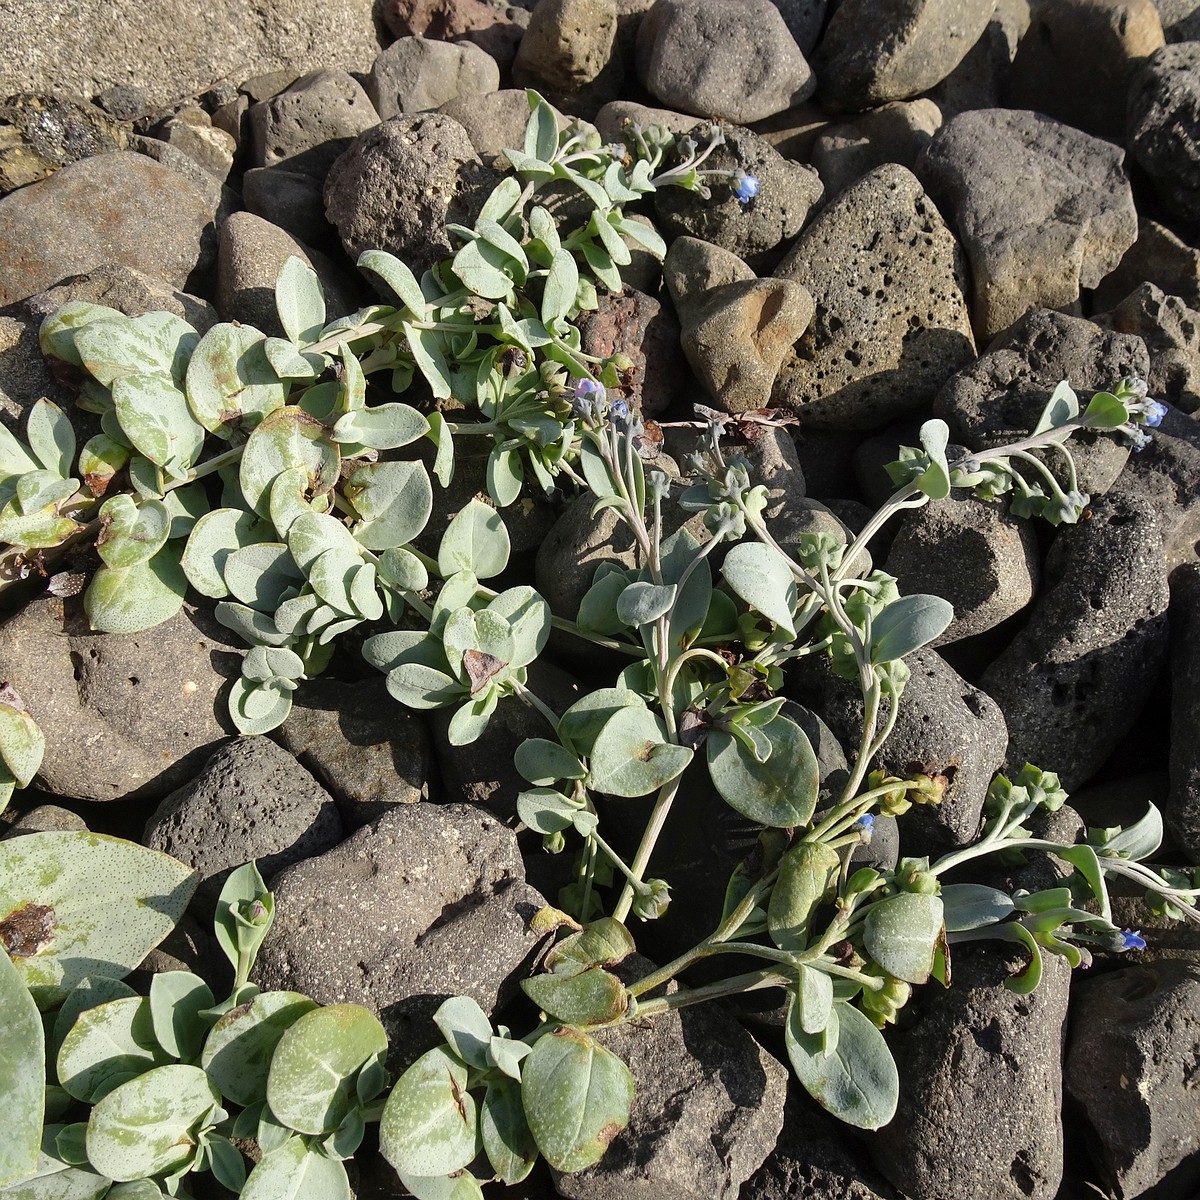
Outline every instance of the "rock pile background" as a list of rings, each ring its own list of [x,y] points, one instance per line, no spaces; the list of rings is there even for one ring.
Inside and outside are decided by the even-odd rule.
[[[683,416],[694,398],[735,413],[770,405],[799,419],[742,447],[769,486],[780,542],[804,530],[854,528],[888,491],[881,466],[933,414],[969,449],[1001,444],[1029,426],[1060,378],[1085,393],[1137,373],[1170,408],[1151,445],[1136,455],[1109,437],[1082,446],[1080,488],[1093,496],[1087,520],[1052,532],[968,497],[929,506],[898,521],[872,552],[905,590],[946,595],[957,616],[937,647],[920,652],[883,767],[943,773],[950,781],[943,807],[878,835],[890,853],[935,853],[973,838],[990,776],[1033,760],[1075,792],[1056,832],[1137,819],[1149,799],[1164,809],[1178,862],[1200,863],[1200,10],[1197,0],[756,0],[368,0],[122,4],[29,0],[0,9],[0,420],[15,428],[38,397],[71,403],[37,351],[38,322],[67,299],[179,313],[199,329],[236,319],[279,334],[271,293],[280,264],[297,253],[319,272],[335,317],[373,298],[351,263],[363,247],[387,248],[420,269],[447,251],[446,221],[469,220],[497,177],[497,154],[521,141],[528,85],[615,140],[630,119],[683,131],[706,119],[726,122],[726,143],[709,164],[759,178],[755,201],[667,191],[649,212],[671,244],[663,266],[635,252],[624,291],[583,322],[588,349],[632,355],[634,397],[646,415]],[[525,922],[559,881],[517,828],[511,746],[542,731],[525,709],[503,709],[479,744],[451,753],[442,721],[401,710],[350,655],[305,688],[277,740],[230,739],[222,699],[240,653],[201,602],[145,635],[91,634],[75,600],[43,595],[0,625],[0,678],[13,682],[47,734],[46,765],[9,831],[87,826],[136,836],[199,867],[207,880],[190,919],[148,966],[210,964],[206,911],[226,870],[256,855],[277,892],[280,916],[259,964],[262,984],[371,1005],[389,1026],[400,1067],[430,1044],[428,1016],[443,995],[461,991],[491,1010],[508,1003],[535,947]],[[731,1200],[1067,1200],[1097,1194],[1193,1200],[1200,1188],[1200,941],[1124,897],[1126,923],[1148,930],[1148,949],[1069,980],[1059,959],[1030,998],[1000,988],[1007,964],[989,952],[958,954],[952,991],[925,990],[890,1036],[905,1085],[897,1121],[868,1140],[850,1136],[787,1082],[779,1031],[709,1006],[618,1035],[643,1097],[633,1123],[598,1168],[558,1180],[537,1172],[515,1195],[605,1200]],[[533,500],[505,512],[516,556],[557,610],[570,617],[598,562],[630,558],[610,519]],[[855,698],[819,663],[788,680],[789,695],[821,713],[830,755],[856,740]],[[705,878],[734,864],[718,825],[690,816],[664,853]],[[587,660],[556,641],[531,683],[557,708],[589,683]],[[396,1195],[385,1164],[361,1160],[358,1196]],[[466,465],[442,503],[441,524],[481,485]]]

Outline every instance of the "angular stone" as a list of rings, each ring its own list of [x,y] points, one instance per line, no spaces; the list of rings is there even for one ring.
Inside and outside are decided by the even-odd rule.
[[[936,647],[989,630],[1028,606],[1036,591],[1041,566],[1033,523],[1007,515],[1002,502],[984,502],[958,490],[947,497],[905,514],[889,549],[884,569],[896,577],[900,594],[928,593],[941,596],[954,605],[954,618],[947,630],[930,644]]]
[[[825,30],[816,58],[821,100],[829,111],[855,111],[915,96],[939,83],[956,67],[979,38],[992,16],[995,0],[897,0],[881,6],[873,0],[844,0],[836,7]]]
[[[1162,25],[1153,0],[1057,0],[1052,4],[1035,4],[1029,29],[1021,40],[1009,78],[1008,103],[1013,108],[1034,109],[1097,136],[1123,141],[1126,130],[1126,96],[1129,78],[1136,67],[1164,44]]]
[[[483,50],[469,42],[455,44],[418,37],[405,37],[397,40],[375,59],[365,90],[381,119],[387,119],[400,113],[434,109],[460,96],[496,93],[500,80],[499,69],[494,59]]]
[[[1200,251],[1186,243],[1166,227],[1145,217],[1139,217],[1138,237],[1114,270],[1100,281],[1092,295],[1093,311],[1101,312],[1115,307],[1144,282],[1153,283],[1168,295],[1178,296],[1191,307],[1200,307]]]
[[[292,171],[282,167],[248,169],[243,177],[243,198],[246,210],[283,229],[304,244],[315,245],[331,240],[336,244],[336,232],[326,217],[323,195],[323,180],[300,171]]]
[[[229,635],[205,609],[186,605],[169,621],[137,634],[103,634],[90,632],[79,597],[63,601],[47,595],[32,602],[0,627],[0,678],[13,684],[46,737],[46,751],[38,777],[43,787],[57,795],[104,802],[126,798],[157,800],[190,779],[232,728],[225,711],[225,689],[239,675],[241,653],[230,646]]]
[[[1023,997],[1001,986],[1005,977],[1026,965],[1019,957],[1009,961],[995,951],[966,948],[954,951],[952,988],[926,987],[914,1005],[916,1021],[889,1042],[899,1067],[901,1118],[872,1136],[871,1153],[881,1171],[903,1194],[958,1200],[1053,1200],[1063,1177],[1063,1153],[1061,1049],[1066,1021],[1070,969],[1062,958],[1046,955],[1041,983],[1035,991]]]
[[[144,844],[179,859],[199,871],[202,881],[196,897],[205,909],[214,906],[229,872],[253,858],[268,883],[281,869],[329,850],[343,839],[343,826],[330,794],[286,751],[265,737],[241,737],[219,748],[189,782],[169,794],[147,822],[142,838]]]
[[[952,219],[971,263],[974,292],[972,319],[980,341],[991,339],[1034,307],[1067,308],[1079,301],[1081,289],[1093,287],[1116,266],[1136,237],[1137,219],[1122,149],[1036,113],[1018,110],[993,109],[963,113],[944,124],[923,155],[916,168],[930,195]]]
[[[233,165],[237,144],[233,136],[224,130],[214,127],[208,115],[190,109],[187,116],[179,115],[169,118],[155,127],[153,136],[186,154],[218,181],[223,182],[228,178]]]
[[[1153,687],[1167,650],[1166,614],[1168,595],[1164,558],[1164,519],[1155,504],[1127,490],[1092,501],[1090,519],[1060,529],[1045,563],[1045,584],[1024,628],[983,674],[980,683],[1002,709],[1009,733],[1005,770],[1011,774],[1027,762],[1058,773],[1069,792],[1092,776],[1135,722]]]
[[[780,11],[786,26],[803,54],[809,55],[819,40],[824,24],[829,0],[771,0]]]
[[[420,715],[395,702],[387,692],[382,677],[350,683],[324,678],[305,681],[294,694],[291,713],[276,735],[280,743],[330,791],[338,805],[345,826],[352,831],[380,817],[396,805],[411,804],[428,798],[433,761],[428,730]]]
[[[286,163],[288,168],[318,177],[323,177],[355,137],[378,124],[379,116],[361,85],[345,71],[326,69],[313,72],[298,79],[285,90],[250,107],[247,118],[251,139],[250,166],[271,167]]]
[[[663,265],[664,281],[676,308],[697,303],[700,297],[716,289],[730,284],[753,281],[757,278],[754,271],[733,252],[695,237],[681,236],[671,242]]]
[[[902,854],[935,856],[973,841],[979,829],[987,788],[1002,763],[1008,739],[1003,714],[989,695],[968,683],[935,651],[923,647],[904,658],[912,674],[900,697],[898,718],[892,733],[874,763],[884,771],[902,775],[917,771],[947,780],[941,804],[913,806],[899,822]],[[864,713],[859,686],[834,675],[827,660],[802,659],[789,675],[788,693],[823,716],[843,746],[857,746],[861,738]]]
[[[707,169],[733,172],[739,169],[759,180],[759,193],[745,205],[737,199],[731,186],[719,177],[712,181],[712,196],[707,199],[683,188],[667,187],[654,194],[655,215],[668,241],[683,234],[712,242],[745,258],[752,267],[760,268],[775,260],[777,248],[800,232],[823,192],[819,177],[811,167],[784,159],[771,145],[746,129],[728,128],[723,130],[725,142],[704,161]]]
[[[816,301],[816,316],[781,367],[774,391],[774,402],[814,428],[871,429],[924,405],[949,376],[972,360],[975,350],[964,294],[966,267],[956,240],[912,173],[894,164],[877,168],[837,197],[799,238],[774,273],[804,283]]]
[[[814,142],[811,160],[820,175],[828,196],[833,197],[875,168],[886,163],[896,163],[911,169],[942,123],[942,115],[933,101],[924,98],[908,102],[893,102],[849,120],[826,126]]]
[[[1200,1188],[1200,1127],[1195,1114],[1195,1072],[1200,1049],[1200,963],[1162,962],[1124,967],[1105,976],[1081,980],[1072,997],[1070,1040],[1063,1073],[1067,1093],[1084,1113],[1102,1172],[1102,1183],[1111,1193],[1126,1196],[1152,1195],[1158,1200],[1190,1200]]]
[[[180,175],[139,154],[120,150],[67,164],[48,178],[0,199],[0,308],[41,291],[69,276],[90,271],[103,262],[116,261],[180,289],[201,258],[202,236],[213,215],[202,194]]]
[[[629,1024],[598,1032],[595,1039],[628,1064],[635,1081],[636,1097],[629,1126],[614,1140],[598,1164],[575,1174],[555,1174],[555,1189],[568,1200],[735,1200],[743,1183],[755,1172],[774,1146],[782,1124],[788,1071],[757,1044],[735,1018],[713,1005],[701,1005],[656,1016],[639,1029]],[[639,975],[649,973],[654,964],[639,959]]]
[[[464,129],[449,117],[435,113],[396,117],[373,127],[356,139],[328,173],[324,191],[327,217],[337,228],[347,254],[355,261],[365,249],[385,249],[403,259],[417,276],[453,250],[444,226],[450,222],[471,226],[500,176],[480,162]]]
[[[276,919],[257,960],[253,978],[264,989],[298,990],[323,1004],[351,1002],[365,1005],[380,1017],[389,1035],[389,1068],[398,1072],[443,1039],[430,1018],[443,1001],[453,995],[469,995],[488,1013],[513,994],[542,938],[529,930],[529,922],[546,901],[526,883],[515,836],[492,817],[470,806],[420,803],[395,808],[329,852],[285,870],[275,880]]]
[[[521,149],[530,113],[526,90],[522,89],[503,89],[483,95],[468,94],[459,96],[442,105],[439,111],[462,125],[477,154],[487,162],[507,149]],[[567,118],[559,116],[560,129],[565,126]]]
[[[1025,439],[1036,424],[1055,387],[1065,378],[1081,397],[1112,387],[1127,374],[1146,378],[1150,360],[1140,338],[1101,330],[1094,323],[1041,309],[1028,315],[992,344],[979,360],[950,379],[934,401],[934,413],[949,424],[951,440],[977,452]],[[1095,497],[1110,488],[1129,458],[1129,446],[1111,434],[1084,432],[1071,435],[1070,449],[1076,465],[1079,490]],[[1064,486],[1069,483],[1060,454],[1039,454]]]
[[[944,120],[968,110],[1001,106],[1003,94],[1019,42],[1028,28],[1031,18],[1031,0],[998,0],[995,11],[979,39],[953,71],[927,93],[928,97],[938,105]]]
[[[767,0],[658,0],[642,23],[638,35],[638,76],[651,94],[671,108],[741,124],[759,120],[797,105],[811,96],[817,82],[776,6]]]
[[[1133,76],[1128,93],[1128,144],[1130,153],[1151,177],[1162,200],[1175,215],[1193,223],[1200,215],[1200,148],[1194,136],[1200,108],[1200,42],[1186,42],[1164,47],[1152,55]]]
[[[1146,379],[1151,396],[1167,401],[1184,413],[1191,414],[1200,409],[1200,315],[1179,297],[1166,294],[1152,283],[1146,282],[1141,285],[1113,310],[1093,317],[1094,322],[1101,327],[1141,337],[1150,353],[1150,366]]]
[[[468,41],[477,45],[494,58],[501,70],[507,73],[511,67],[529,15],[523,7],[479,0],[384,0],[381,16],[389,31],[397,38],[420,34],[430,39],[452,42]]]

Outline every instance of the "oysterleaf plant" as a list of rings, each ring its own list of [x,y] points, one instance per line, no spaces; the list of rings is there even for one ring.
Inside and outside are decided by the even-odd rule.
[[[451,226],[458,250],[418,279],[396,256],[373,249],[358,261],[389,299],[330,322],[315,272],[291,258],[276,281],[282,338],[229,322],[199,333],[177,317],[72,302],[45,319],[41,347],[76,378],[79,406],[100,416],[101,432],[79,448],[69,418],[47,399],[31,407],[23,441],[0,426],[0,587],[37,573],[55,582],[71,548],[92,543],[101,559],[82,600],[95,630],[132,633],[169,619],[191,586],[249,648],[229,698],[230,719],[242,734],[268,733],[287,719],[296,686],[326,668],[340,634],[370,624],[362,654],[410,709],[451,709],[450,743],[474,742],[502,703],[526,702],[545,717],[545,733],[518,746],[519,817],[551,853],[575,850],[573,882],[532,921],[548,946],[523,989],[541,1019],[519,1037],[464,996],[446,1000],[434,1018],[444,1039],[388,1086],[384,1028],[364,1008],[260,989],[248,979],[274,904],[253,864],[232,874],[216,909],[216,936],[236,976],[225,999],[190,972],[158,973],[142,997],[122,980],[181,916],[197,877],[167,856],[94,834],[35,834],[0,844],[0,1080],[16,1114],[0,1147],[0,1196],[20,1198],[189,1195],[189,1175],[206,1170],[246,1200],[349,1196],[345,1162],[377,1119],[381,1151],[419,1200],[468,1200],[489,1180],[516,1185],[542,1156],[560,1173],[593,1166],[627,1124],[636,1096],[631,1071],[603,1042],[603,1030],[699,1002],[772,987],[786,997],[785,1047],[798,1080],[838,1118],[870,1130],[893,1119],[900,1088],[884,1033],[917,984],[950,983],[952,947],[984,938],[1017,944],[1030,961],[1008,986],[1036,988],[1046,952],[1086,963],[1092,946],[1118,951],[1145,943],[1112,923],[1106,878],[1132,879],[1172,915],[1196,921],[1200,880],[1145,863],[1162,841],[1159,813],[1069,846],[1031,836],[1022,822],[1065,801],[1056,776],[1031,765],[993,782],[979,838],[937,860],[903,858],[892,871],[854,864],[877,816],[939,801],[945,780],[871,770],[896,721],[912,652],[939,637],[954,614],[939,596],[902,596],[884,572],[857,573],[863,550],[891,516],[963,489],[1058,525],[1085,513],[1068,441],[1077,430],[1110,432],[1140,446],[1164,411],[1134,379],[1081,403],[1064,381],[1027,437],[1008,446],[950,457],[947,425],[929,420],[889,470],[898,489],[852,540],[811,533],[785,551],[766,520],[767,491],[720,439],[731,418],[698,407],[699,447],[680,479],[655,466],[644,423],[621,395],[626,359],[584,352],[577,317],[620,284],[633,244],[661,257],[662,238],[624,210],[658,188],[727,186],[745,204],[759,191],[752,176],[703,169],[721,130],[684,138],[633,126],[624,146],[604,146],[589,125],[559,129],[555,112],[532,91],[526,141],[472,226]],[[673,961],[636,977],[631,920],[670,919],[670,884],[649,869],[686,772],[694,767],[758,834],[756,849],[730,876],[717,928]],[[611,508],[636,545],[635,566],[601,565],[573,620],[555,614],[531,586],[489,587],[510,564],[503,510],[527,489],[591,494],[593,516]],[[818,653],[861,690],[865,720],[843,788],[824,802],[814,747],[784,706],[787,665]],[[530,687],[529,672],[555,627],[627,662],[604,686],[557,713]],[[0,807],[38,772],[45,742],[15,688],[0,688]],[[1060,886],[1029,894],[962,880],[966,863],[1012,851],[1052,853],[1073,869]],[[446,526],[434,555],[416,547],[467,439],[485,439],[488,502],[470,499]],[[611,844],[604,819],[610,798],[645,799],[644,831],[628,862]],[[741,973],[690,985],[690,966],[735,953]],[[574,189],[584,204],[557,218],[540,200],[545,187]],[[254,1139],[261,1155],[250,1173],[232,1139]]]

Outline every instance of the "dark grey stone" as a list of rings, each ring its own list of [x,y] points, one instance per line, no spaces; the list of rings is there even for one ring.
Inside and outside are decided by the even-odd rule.
[[[831,111],[857,111],[890,101],[907,99],[928,90],[949,75],[980,37],[992,16],[995,0],[896,0],[881,6],[874,0],[841,0],[832,14],[816,55],[815,64],[820,82],[820,100]]]
[[[1005,768],[1011,775],[1027,761],[1057,773],[1070,791],[1092,776],[1132,726],[1151,691],[1166,654],[1168,589],[1164,561],[1164,519],[1157,506],[1136,493],[1125,491],[1092,501],[1090,518],[1074,526],[1061,526],[1045,563],[1045,587],[1021,632],[983,674],[981,684],[1002,708],[1010,737]]]
[[[1173,836],[1193,863],[1200,864],[1200,749],[1194,732],[1200,727],[1200,564],[1189,563],[1181,566],[1170,575],[1170,606],[1169,610],[1171,690],[1170,788],[1163,806],[1164,818]]]
[[[711,198],[680,188],[664,188],[654,194],[654,208],[661,230],[668,237],[690,236],[711,242],[746,259],[751,267],[760,267],[773,258],[771,252],[799,233],[823,193],[819,177],[811,167],[785,159],[767,142],[746,128],[724,128],[725,142],[705,160],[705,168],[728,171],[742,170],[759,180],[759,194],[744,205],[720,176],[711,181]]]
[[[232,729],[226,714],[224,689],[239,673],[242,650],[231,647],[228,634],[206,610],[187,604],[165,623],[133,635],[91,632],[79,596],[63,601],[48,595],[31,602],[0,627],[0,678],[12,682],[46,737],[46,751],[38,777],[43,787],[61,796],[103,801],[127,798],[158,800],[188,780]]]
[[[937,104],[945,119],[968,110],[999,107],[1019,42],[1030,24],[1031,0],[998,0],[994,13],[981,35],[954,70],[928,92],[928,97]]]
[[[809,98],[817,82],[778,9],[770,0],[659,0],[642,21],[638,34],[637,57],[638,76],[650,92],[668,107],[742,124],[759,120],[792,107]]]
[[[392,700],[382,677],[350,683],[323,678],[306,681],[294,692],[292,712],[276,736],[280,743],[333,794],[347,829],[355,830],[385,814],[392,807],[428,798],[433,762],[428,730],[421,716]]]
[[[443,1001],[453,995],[469,995],[489,1013],[514,993],[542,939],[528,929],[531,918],[546,902],[526,881],[515,836],[492,817],[471,806],[420,803],[395,808],[329,852],[285,870],[273,881],[277,917],[257,960],[253,978],[265,989],[299,990],[321,1003],[361,1003],[380,1016],[389,1035],[391,1070],[401,1070],[442,1039],[430,1018]]]
[[[365,249],[384,249],[403,259],[419,278],[423,271],[453,250],[444,226],[448,223],[473,224],[482,205],[501,176],[480,162],[464,129],[449,117],[435,113],[397,117],[379,124],[359,136],[329,170],[324,191],[327,217],[337,228],[347,254],[355,261]]]
[[[1160,962],[1126,967],[1110,974],[1082,980],[1073,992],[1070,1039],[1063,1077],[1068,1095],[1081,1107],[1089,1127],[1094,1157],[1101,1164],[1103,1185],[1115,1195],[1152,1196],[1157,1200],[1192,1200],[1200,1188],[1200,1124],[1197,1120],[1195,1094],[1197,1061],[1200,1054],[1200,963]]]
[[[951,439],[974,451],[992,449],[1028,437],[1056,386],[1065,379],[1085,401],[1091,393],[1113,387],[1127,374],[1146,378],[1150,360],[1141,338],[1102,330],[1090,322],[1041,309],[1031,313],[990,346],[980,358],[948,381],[934,401],[934,414],[949,423]],[[1070,449],[1076,464],[1079,490],[1095,497],[1110,488],[1131,455],[1123,438],[1086,432],[1071,435]],[[1038,453],[1063,486],[1068,482],[1060,455]]]
[[[1102,311],[1114,308],[1143,283],[1147,281],[1156,285],[1166,294],[1179,297],[1192,308],[1200,307],[1200,251],[1188,244],[1166,227],[1142,215],[1138,223],[1138,236],[1115,269],[1101,280],[1092,295],[1093,311]]]
[[[1128,93],[1128,142],[1130,153],[1152,178],[1162,200],[1174,214],[1190,222],[1200,218],[1200,148],[1195,137],[1200,118],[1200,42],[1184,42],[1165,46],[1152,55],[1133,76]]]
[[[989,630],[1020,611],[1033,600],[1041,568],[1033,523],[1009,516],[1002,501],[984,502],[956,489],[949,497],[904,514],[890,547],[884,569],[896,578],[900,594],[929,593],[943,597],[954,605],[954,618],[947,630],[931,643],[935,647]]]
[[[902,854],[935,856],[972,841],[979,830],[987,788],[1003,761],[1007,738],[1003,714],[989,695],[969,684],[932,649],[922,648],[905,657],[912,674],[900,697],[896,726],[872,765],[900,777],[915,772],[945,779],[945,791],[939,805],[914,805],[899,821]],[[802,658],[789,674],[787,693],[823,716],[843,746],[858,746],[863,730],[863,704],[859,687],[835,675],[827,659]]]
[[[88,826],[85,820],[77,814],[60,806],[52,804],[41,804],[17,818],[2,835],[3,839],[41,832],[88,832]]]
[[[319,244],[330,239],[336,240],[336,231],[326,217],[323,195],[323,180],[300,171],[292,171],[282,166],[248,169],[243,177],[243,198],[246,209],[280,227],[305,244]]]
[[[879,1169],[903,1194],[950,1200],[1054,1200],[1063,1174],[1061,1050],[1066,1022],[1070,969],[1063,959],[1047,955],[1040,987],[1023,997],[1003,987],[1003,979],[1026,965],[1019,957],[1009,961],[995,950],[967,948],[953,950],[953,986],[945,990],[932,983],[909,1005],[915,1021],[889,1041],[900,1071],[899,1118],[871,1137],[871,1152]]]
[[[128,142],[128,131],[93,104],[69,96],[20,93],[0,100],[0,194],[22,187],[46,177],[62,165],[93,155],[124,149]]]
[[[818,41],[823,27],[829,0],[771,0],[779,10],[789,32],[797,44],[802,54],[809,55]]]
[[[976,335],[983,343],[1036,307],[1066,308],[1078,302],[1082,288],[1092,288],[1115,267],[1136,238],[1137,218],[1120,148],[1041,115],[1023,110],[990,109],[963,113],[944,124],[918,162],[917,172],[933,200],[950,216],[970,260],[973,278],[973,318]]]
[[[732,1200],[773,1148],[782,1125],[788,1073],[731,1015],[710,1004],[659,1015],[648,1021],[597,1031],[595,1039],[629,1065],[637,1091],[629,1126],[615,1139],[597,1165],[575,1174],[555,1174],[555,1189],[568,1200]],[[653,963],[635,959],[639,975],[653,970]]]
[[[774,404],[798,416],[806,427],[861,430],[875,428],[928,403],[929,397],[952,373],[973,360],[975,350],[964,292],[967,285],[965,261],[954,237],[912,173],[899,165],[884,165],[842,192],[803,232],[773,273],[805,284],[816,302],[816,315],[791,354],[784,358],[774,390]]]
[[[167,796],[146,824],[143,842],[198,869],[202,880],[197,896],[207,907],[214,904],[229,872],[253,858],[268,883],[282,869],[333,848],[343,837],[343,826],[332,798],[293,756],[266,738],[240,737],[216,750],[193,779]]]

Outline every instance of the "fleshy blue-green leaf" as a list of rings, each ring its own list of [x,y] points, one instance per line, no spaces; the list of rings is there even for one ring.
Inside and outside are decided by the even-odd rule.
[[[794,635],[793,613],[797,600],[796,584],[791,571],[786,562],[776,551],[761,541],[738,542],[729,551],[721,568],[721,573],[730,589],[752,609],[762,614],[790,635]]]
[[[0,843],[0,922],[16,922],[23,934],[19,940],[7,939],[13,961],[41,1009],[55,1008],[84,976],[124,977],[176,926],[198,882],[197,873],[171,857],[127,841],[92,833],[42,832]]]
[[[949,626],[954,617],[953,606],[940,596],[918,594],[903,596],[889,604],[872,621],[871,662],[882,663],[899,659],[934,640]]]
[[[757,730],[770,742],[771,754],[765,762],[759,762],[737,738],[721,730],[712,730],[705,743],[709,771],[716,789],[731,807],[754,822],[774,828],[792,828],[806,824],[815,810],[819,789],[819,771],[816,757],[806,735],[796,724],[781,714]]]
[[[289,339],[298,346],[307,346],[319,340],[326,317],[326,311],[321,283],[315,271],[293,254],[286,261],[278,273],[275,289],[276,306],[281,323]]]
[[[43,733],[31,715],[6,704],[0,703],[0,759],[10,772],[18,787],[27,787],[40,767],[44,755],[45,741]]]
[[[628,996],[624,986],[616,976],[598,967],[592,967],[576,975],[540,974],[521,980],[521,988],[537,1006],[552,1018],[574,1026],[602,1025],[610,1023],[623,1015],[628,1008]]]
[[[1002,921],[1014,912],[1016,906],[1008,893],[980,884],[962,883],[942,885],[940,894],[943,904],[943,918],[947,933],[975,929]]]
[[[206,981],[187,971],[156,972],[151,982],[149,999],[155,1039],[172,1058],[189,1062],[198,1058],[209,1024],[199,1015],[217,1002]]]
[[[325,1157],[307,1148],[301,1139],[293,1137],[263,1157],[251,1172],[241,1193],[240,1200],[351,1200],[352,1194],[344,1165],[341,1161]]]
[[[872,958],[889,974],[912,983],[920,984],[928,980],[938,940],[943,928],[943,907],[940,897],[910,892],[903,892],[872,904],[868,908],[863,931],[864,946]]]
[[[253,327],[219,322],[204,334],[191,357],[186,374],[186,399],[194,416],[204,428],[228,441],[235,432],[246,433],[258,426],[263,419],[286,403],[288,385],[279,379],[266,356],[264,335]]]
[[[538,1150],[525,1117],[520,1085],[516,1080],[507,1079],[489,1084],[480,1111],[480,1127],[485,1150],[492,1167],[499,1179],[509,1186],[517,1184],[528,1175],[537,1158]]]
[[[174,615],[182,606],[188,582],[180,564],[181,547],[169,542],[151,559],[126,567],[101,566],[84,595],[84,608],[93,630],[111,633],[133,633],[159,625]]]
[[[231,553],[258,540],[258,532],[261,526],[254,514],[241,509],[219,508],[203,515],[191,531],[181,561],[181,565],[191,586],[206,596],[220,599],[230,594],[224,578],[225,565]]]
[[[157,500],[143,500],[140,504],[127,494],[118,494],[105,501],[100,510],[101,530],[96,542],[97,550],[106,565],[113,568],[132,567],[153,557],[163,547],[170,533],[171,518],[166,505]]]
[[[75,1099],[94,1103],[122,1084],[169,1060],[156,1039],[149,1001],[140,997],[114,999],[80,1013],[58,1050],[56,1070],[60,1084]]]
[[[490,578],[501,573],[507,564],[510,550],[508,531],[498,513],[489,506],[473,498],[455,516],[444,533],[438,552],[438,568],[444,579],[461,571],[471,571],[478,580]]]
[[[333,432],[333,440],[340,443],[352,443],[379,450],[390,450],[405,446],[425,435],[430,428],[427,419],[411,406],[400,403],[388,403],[345,413],[337,420]]]
[[[325,426],[296,406],[278,408],[263,419],[247,441],[239,468],[239,483],[247,503],[262,517],[270,517],[270,489],[279,475],[294,468],[304,468],[308,478],[307,492],[313,496],[325,495],[337,482],[341,461],[339,449],[329,438]]]
[[[374,551],[382,551],[408,544],[425,528],[432,510],[433,491],[425,465],[419,462],[385,461],[359,467],[347,480],[346,494],[364,520],[355,527],[354,536],[360,544]]]
[[[380,1149],[385,1159],[401,1174],[422,1177],[446,1175],[466,1167],[479,1151],[480,1139],[475,1099],[467,1090],[468,1072],[466,1065],[444,1045],[422,1055],[399,1079],[386,1103],[379,1126]]]
[[[193,416],[184,393],[167,377],[155,375],[130,375],[116,380],[113,385],[113,398],[121,428],[133,446],[155,465],[169,469],[177,477],[195,462],[203,446],[204,430]]]
[[[205,1125],[220,1108],[220,1097],[201,1068],[174,1063],[151,1070],[108,1093],[93,1109],[88,1122],[87,1153],[93,1167],[114,1180],[125,1181],[172,1172],[188,1162],[196,1151],[192,1136],[197,1127]]]
[[[522,1100],[528,1124],[538,1147],[551,1166],[563,1172],[576,1172],[596,1163],[627,1124],[634,1096],[634,1081],[624,1062],[579,1030],[564,1027],[540,1037],[522,1064]]]
[[[31,1174],[37,1168],[45,1100],[45,1048],[42,1021],[36,1005],[17,969],[5,953],[0,952],[0,1093],[4,1098],[6,1112],[4,1136],[0,1138],[0,1187]]]
[[[307,1134],[327,1134],[339,1126],[353,1104],[355,1077],[361,1067],[387,1051],[387,1036],[375,1015],[356,1004],[339,1004],[317,1009],[301,1017],[285,1031],[275,1051],[267,1083],[267,1098],[273,1114],[291,1128]]]
[[[799,1008],[792,992],[785,1032],[785,1042],[790,1061],[802,1085],[821,1105],[838,1118],[855,1127],[872,1130],[887,1124],[895,1114],[899,1096],[899,1079],[896,1065],[882,1035],[869,1019],[848,1003],[836,1002],[833,1007],[839,1025],[835,1051],[825,1055],[823,1034],[805,1032],[801,1026]]]
[[[427,306],[419,284],[409,268],[395,256],[380,250],[367,250],[360,255],[357,262],[358,267],[379,277],[396,295],[410,312],[419,319],[424,319]]]
[[[665,723],[648,709],[627,705],[610,718],[600,731],[592,748],[590,786],[596,790],[613,796],[632,797],[648,795],[681,773],[692,759],[692,750],[670,742]]]
[[[832,894],[832,888],[841,864],[838,853],[826,844],[817,842],[800,842],[790,848],[780,860],[779,873],[768,903],[768,923],[770,935],[778,947],[785,950],[804,950],[809,940],[808,925],[814,910]]]
[[[70,477],[74,463],[76,441],[73,427],[69,419],[57,405],[43,397],[36,401],[29,413],[26,426],[26,434],[30,448],[43,467],[63,479]]]

